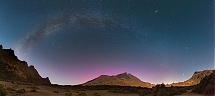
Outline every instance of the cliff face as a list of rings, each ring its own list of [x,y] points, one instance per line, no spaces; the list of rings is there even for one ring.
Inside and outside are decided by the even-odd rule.
[[[206,70],[202,71],[199,71],[195,72],[191,78],[183,82],[181,82],[170,84],[173,86],[190,86],[199,84],[202,79],[208,76],[213,73],[213,70]]]
[[[16,81],[32,83],[38,84],[49,85],[51,84],[48,78],[43,78],[39,75],[37,71],[34,67],[35,66],[28,66],[27,62],[23,61],[20,61],[15,55],[13,50],[11,49],[3,49],[2,45],[0,45],[0,80],[7,81]]]
[[[213,96],[214,96],[215,92],[215,69],[211,74],[203,78],[200,83],[196,86],[195,85],[194,89],[191,91],[196,93],[203,94]]]
[[[121,73],[123,74],[119,74],[114,76],[102,75],[94,79],[83,84],[85,86],[89,86],[104,85],[119,86],[131,86],[140,87],[144,87],[151,88],[153,85],[154,87],[154,85],[147,82],[144,82],[139,79],[131,74],[129,73]]]

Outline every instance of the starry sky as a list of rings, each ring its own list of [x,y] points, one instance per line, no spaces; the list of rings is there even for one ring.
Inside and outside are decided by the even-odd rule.
[[[207,69],[214,69],[214,0],[0,0],[0,43],[6,48],[10,48],[14,49],[16,54],[20,60],[27,61],[29,65],[34,65],[42,77],[49,77],[52,83],[65,84],[72,84],[70,85],[80,84],[97,77],[101,75],[114,75],[125,72],[128,72],[138,77],[143,81],[150,82],[155,84],[160,83],[168,83],[184,81],[190,78],[195,71],[199,71]]]

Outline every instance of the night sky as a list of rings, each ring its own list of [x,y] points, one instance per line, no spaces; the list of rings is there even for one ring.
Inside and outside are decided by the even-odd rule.
[[[14,49],[16,54],[20,60],[27,61],[29,65],[34,65],[42,77],[49,77],[52,83],[65,84],[79,84],[95,78],[101,75],[114,75],[125,72],[129,72],[144,81],[155,83],[168,83],[184,81],[190,78],[195,71],[199,71],[207,69],[214,69],[214,0],[0,0],[0,43],[6,48],[10,48]]]

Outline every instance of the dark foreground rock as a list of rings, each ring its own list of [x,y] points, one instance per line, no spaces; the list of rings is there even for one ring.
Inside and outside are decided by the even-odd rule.
[[[215,95],[215,71],[214,69],[213,73],[212,73],[209,75],[203,78],[200,83],[196,86],[194,88],[192,92],[200,94],[208,95],[213,96]]]
[[[27,62],[23,61],[20,61],[15,55],[13,50],[11,49],[3,49],[2,45],[0,45],[0,80],[4,81],[21,82],[32,83],[36,84],[49,85],[51,84],[48,77],[47,78],[43,78],[39,75],[37,71],[34,67],[35,66],[28,66]]]

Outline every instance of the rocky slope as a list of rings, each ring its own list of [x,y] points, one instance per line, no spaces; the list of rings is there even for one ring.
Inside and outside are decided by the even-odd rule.
[[[120,74],[112,76],[104,75],[102,75],[94,79],[83,84],[81,85],[85,86],[89,86],[102,85],[110,85],[113,86],[111,85],[115,86],[113,85],[120,86],[131,86],[140,87],[144,87],[151,88],[153,85],[154,87],[154,85],[147,82],[144,82],[139,79],[131,74],[129,73],[125,73],[127,72]]]
[[[200,83],[196,86],[195,85],[194,89],[191,91],[199,94],[203,94],[213,96],[215,95],[215,69],[211,74],[203,78]]]
[[[35,66],[28,66],[27,62],[24,61],[20,61],[15,55],[13,50],[11,49],[3,49],[2,45],[0,45],[0,80],[5,81],[12,81],[32,83],[38,84],[49,85],[51,84],[48,78],[43,78],[39,75],[37,71],[34,67]]]
[[[213,70],[205,70],[203,71],[196,71],[191,78],[183,82],[173,83],[172,82],[171,86],[190,86],[199,84],[201,80],[205,77],[211,75],[209,74],[213,73]]]

